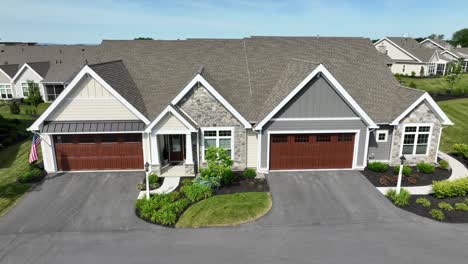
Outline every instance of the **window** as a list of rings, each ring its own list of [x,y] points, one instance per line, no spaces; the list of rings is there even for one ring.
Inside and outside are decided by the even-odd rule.
[[[403,65],[402,68],[402,72],[405,72],[406,68],[406,65]]]
[[[275,143],[287,143],[288,141],[288,136],[286,135],[276,135],[272,136],[272,142]]]
[[[46,86],[45,84],[46,90],[46,97],[47,101],[54,101],[64,89],[64,86],[60,84],[47,84]]]
[[[427,155],[428,148],[430,135],[431,131],[431,126],[427,125],[410,125],[405,127],[403,137],[403,143],[401,153],[408,155]]]
[[[388,131],[386,130],[377,130],[376,133],[376,142],[387,142],[388,138]]]
[[[1,99],[9,99],[13,98],[13,94],[12,92],[11,85],[9,84],[0,84],[0,95]]]
[[[436,64],[434,63],[430,63],[428,67],[428,74],[430,75],[434,75],[435,73],[435,69],[436,65],[435,67]]]
[[[295,138],[295,142],[298,143],[305,143],[309,142],[309,136],[307,135],[296,135]]]
[[[28,97],[29,95],[29,86],[27,82],[23,82],[21,83],[22,93],[23,97]]]
[[[445,64],[437,64],[436,75],[444,75],[445,71]]]
[[[233,150],[232,152],[233,144],[233,128],[207,128],[203,130],[203,155],[204,153],[203,159],[206,155],[206,150],[211,147],[221,147],[226,149],[228,155],[233,156]]]
[[[331,139],[330,135],[317,135],[316,138],[316,142],[330,142],[331,140]]]
[[[343,142],[348,141],[348,142],[353,140],[353,135],[351,134],[339,134],[338,136],[338,140],[339,142]]]

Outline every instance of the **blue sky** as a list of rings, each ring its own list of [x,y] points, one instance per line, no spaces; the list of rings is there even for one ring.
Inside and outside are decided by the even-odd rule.
[[[163,39],[171,39],[195,37],[236,38],[254,35],[306,35],[337,36],[363,36],[371,38],[379,38],[383,36],[401,36],[405,33],[412,37],[426,36],[432,33],[444,34],[450,37],[454,31],[468,26],[468,1],[400,0],[385,0],[381,1],[313,0],[308,1],[296,0],[228,0],[208,1],[194,0],[190,1],[110,0],[97,1],[83,0],[68,1],[64,0],[42,0],[38,1],[24,0],[2,0],[2,16],[0,16],[0,41],[34,41],[46,43],[98,43],[103,39],[130,39],[141,36]]]

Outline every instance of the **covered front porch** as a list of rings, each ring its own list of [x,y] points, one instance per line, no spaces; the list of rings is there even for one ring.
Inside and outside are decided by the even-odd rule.
[[[198,133],[197,124],[174,106],[168,106],[150,126],[149,136],[151,155],[150,159],[151,171],[156,173],[161,177],[192,177],[196,176],[197,166]]]

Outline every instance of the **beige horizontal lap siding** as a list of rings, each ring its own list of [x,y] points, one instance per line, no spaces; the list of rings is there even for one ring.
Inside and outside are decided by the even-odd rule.
[[[85,120],[138,120],[138,117],[133,113],[123,104],[118,100],[96,81],[92,78],[88,77],[81,82],[62,102],[60,106],[46,119],[49,121],[62,121]]]
[[[158,131],[162,130],[167,131],[184,131],[189,129],[179,120],[171,113],[167,113],[163,118],[158,124],[155,128],[157,132]]]
[[[15,90],[16,98],[23,98],[23,92],[21,84],[23,83],[27,83],[29,81],[34,81],[34,82],[39,84],[40,93],[44,98],[44,92],[42,88],[41,79],[39,76],[30,69],[26,67],[20,75],[15,81]]]
[[[256,167],[257,165],[258,143],[257,136],[256,132],[255,134],[251,129],[247,130],[247,167]]]
[[[379,47],[387,51],[387,55],[392,59],[397,60],[405,60],[418,61],[416,60],[403,51],[398,47],[386,40],[384,40],[375,46],[379,51]],[[381,47],[386,47],[384,48]]]

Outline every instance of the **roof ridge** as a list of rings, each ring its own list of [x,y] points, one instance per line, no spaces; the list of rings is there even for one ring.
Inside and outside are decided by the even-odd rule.
[[[90,66],[95,66],[109,64],[117,62],[122,62],[123,64],[123,60],[121,59],[117,59],[115,60],[114,60],[102,62],[90,64],[87,65]]]
[[[316,62],[302,59],[296,58],[290,57],[292,58],[288,58],[291,60],[300,61],[300,62],[304,62],[312,64],[316,64],[319,65],[323,63],[319,62]]]

